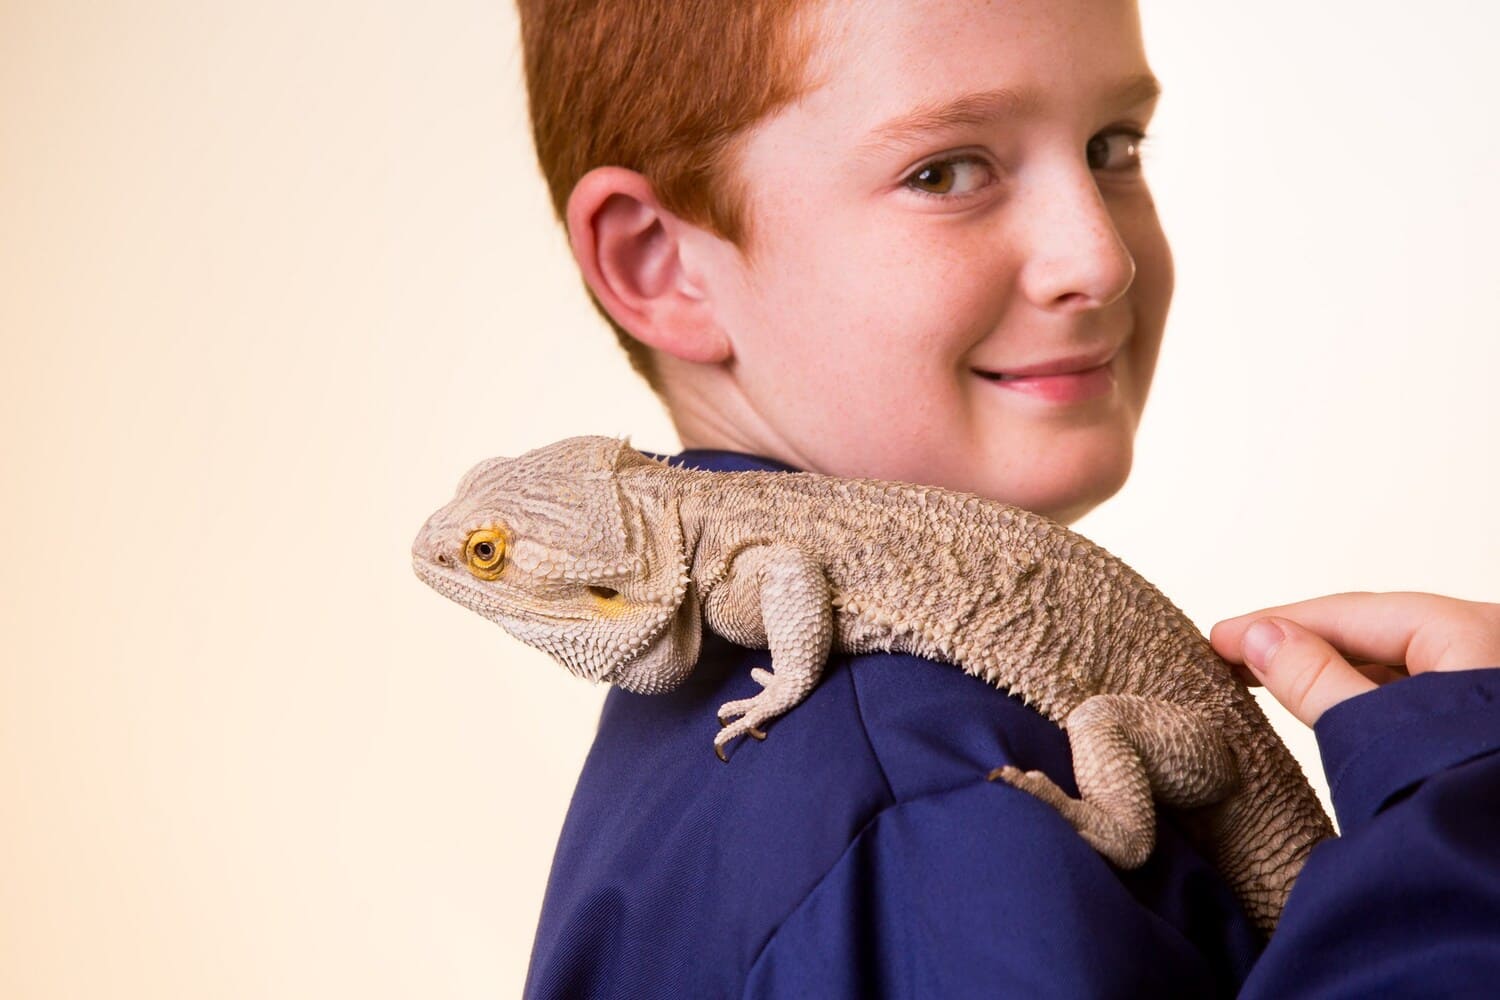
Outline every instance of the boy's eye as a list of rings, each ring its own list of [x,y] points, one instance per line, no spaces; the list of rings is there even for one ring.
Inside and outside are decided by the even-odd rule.
[[[966,156],[930,162],[916,169],[904,181],[906,186],[920,193],[928,195],[958,197],[980,190],[992,180],[992,176],[986,164],[976,157]]]
[[[1138,170],[1141,164],[1141,151],[1147,138],[1144,133],[1134,130],[1119,130],[1097,134],[1086,144],[1086,156],[1090,169],[1123,172]]]

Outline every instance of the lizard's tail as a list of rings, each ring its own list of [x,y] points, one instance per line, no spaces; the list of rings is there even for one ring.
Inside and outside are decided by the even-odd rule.
[[[1257,927],[1269,936],[1279,920],[1294,883],[1314,846],[1334,835],[1332,824],[1290,753],[1276,740],[1256,740],[1251,752],[1258,755],[1261,769],[1246,774],[1247,785],[1221,803],[1204,810],[1214,862]]]

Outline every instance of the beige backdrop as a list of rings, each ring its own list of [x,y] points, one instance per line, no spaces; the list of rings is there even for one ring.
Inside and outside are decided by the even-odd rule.
[[[0,996],[22,998],[492,997],[519,993],[552,849],[602,695],[420,585],[408,568],[409,539],[473,461],[581,432],[630,433],[640,446],[673,450],[671,429],[592,314],[551,220],[526,133],[514,18],[508,3],[0,0],[0,512]],[[1179,265],[1179,291],[1132,484],[1079,527],[1141,569],[1204,625],[1261,605],[1346,589],[1421,589],[1496,600],[1500,329],[1497,318],[1500,8],[1486,0],[1435,3],[1144,0],[1150,55],[1166,86],[1149,167]]]

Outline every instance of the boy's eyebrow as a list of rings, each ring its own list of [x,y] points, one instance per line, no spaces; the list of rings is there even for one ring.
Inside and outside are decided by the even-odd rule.
[[[1018,91],[1006,87],[963,95],[953,100],[923,107],[889,120],[874,128],[858,148],[859,153],[869,153],[909,143],[935,131],[1036,115],[1044,105],[1041,95],[1034,91]],[[1124,79],[1105,94],[1104,103],[1113,108],[1128,108],[1154,99],[1161,94],[1161,85],[1154,75],[1146,73]]]

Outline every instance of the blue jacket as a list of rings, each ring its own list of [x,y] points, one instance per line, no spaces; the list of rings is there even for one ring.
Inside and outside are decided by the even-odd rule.
[[[556,851],[525,990],[527,997],[789,997],[1400,996],[1500,994],[1500,669],[1418,676],[1348,701],[1324,714],[1316,730],[1343,835],[1314,850],[1268,948],[1222,882],[1163,811],[1156,851],[1139,871],[1116,871],[1049,807],[985,775],[1001,763],[1042,770],[1075,795],[1067,736],[1033,709],[956,668],[905,655],[835,656],[807,701],[768,725],[766,742],[737,741],[725,766],[712,753],[718,705],[757,693],[750,667],[769,666],[767,652],[743,649],[706,632],[699,664],[683,687],[662,696],[610,691]],[[785,469],[774,462],[728,452],[688,451],[673,462],[716,470]]]

